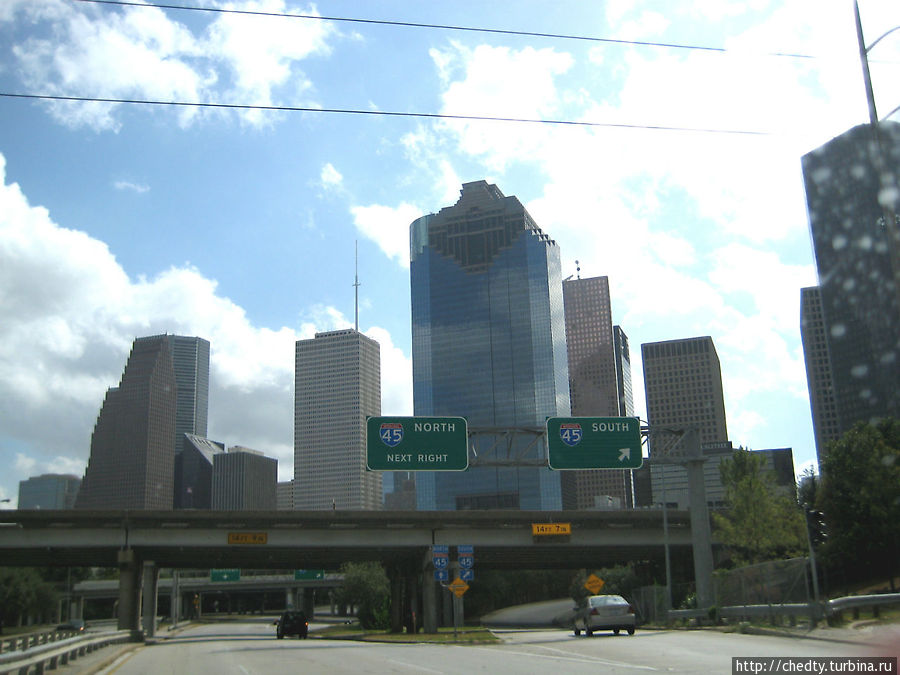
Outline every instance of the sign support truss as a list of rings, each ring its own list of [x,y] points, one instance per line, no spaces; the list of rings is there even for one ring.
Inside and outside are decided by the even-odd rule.
[[[548,464],[546,433],[546,427],[475,427],[469,426],[468,431],[469,467],[539,467],[546,468]]]

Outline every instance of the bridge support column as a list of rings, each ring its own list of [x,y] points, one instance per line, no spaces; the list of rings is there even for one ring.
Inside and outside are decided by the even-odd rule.
[[[399,565],[393,564],[388,567],[387,572],[389,583],[390,625],[390,629],[392,633],[400,633],[402,629],[403,605],[403,578]]]
[[[707,609],[715,604],[712,582],[713,562],[711,542],[711,532],[709,512],[707,503],[703,467],[704,463],[697,430],[692,428],[687,434],[687,453],[690,459],[684,464],[687,471],[695,581],[698,608]]]
[[[439,602],[439,587],[438,582],[434,580],[433,573],[433,568],[431,561],[430,551],[426,551],[423,555],[423,560],[421,565],[422,571],[422,613],[421,622],[423,627],[423,631],[427,634],[436,634],[438,630]]]
[[[145,638],[154,636],[155,634],[158,599],[157,595],[158,585],[159,569],[154,561],[145,561],[142,566],[142,578],[143,582],[142,597],[142,626]]]
[[[302,588],[302,610],[310,620],[313,618],[315,611],[315,588]]]
[[[118,623],[118,630],[126,630],[137,631],[140,601],[140,571],[134,551],[129,549],[119,551],[117,555],[119,574]]]
[[[419,576],[415,566],[411,566],[410,574],[405,578],[406,586],[406,594],[408,602],[406,606],[406,614],[405,621],[407,633],[416,634],[420,623],[420,619],[418,615],[418,609],[419,605],[418,598],[418,580]]]

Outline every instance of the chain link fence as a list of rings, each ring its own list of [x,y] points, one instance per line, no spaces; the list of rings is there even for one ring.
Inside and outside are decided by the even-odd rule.
[[[716,607],[728,607],[754,605],[777,605],[801,603],[807,603],[812,600],[809,586],[808,569],[808,559],[804,557],[784,560],[772,561],[714,573],[714,593]]]
[[[809,585],[808,558],[795,558],[786,560],[772,561],[729,570],[715,571],[713,580],[715,604],[718,608],[729,607],[796,605],[811,602],[812,596]],[[640,623],[662,624],[667,622],[667,607],[666,586],[642,586],[633,591],[632,603]],[[693,583],[672,584],[672,609],[692,609],[696,607]]]

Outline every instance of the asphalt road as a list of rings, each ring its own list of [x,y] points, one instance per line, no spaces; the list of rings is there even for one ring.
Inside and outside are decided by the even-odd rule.
[[[470,675],[474,673],[508,674],[529,673],[554,675],[576,673],[729,673],[732,667],[732,657],[796,656],[870,656],[879,653],[871,647],[844,642],[720,633],[712,631],[640,631],[635,636],[604,634],[577,638],[562,630],[520,630],[498,631],[502,644],[475,646],[377,643],[318,639],[274,638],[274,627],[261,621],[254,623],[233,623],[192,627],[159,643],[132,649],[99,673],[131,675],[214,673],[218,675],[256,675],[293,672],[335,674],[381,673]]]

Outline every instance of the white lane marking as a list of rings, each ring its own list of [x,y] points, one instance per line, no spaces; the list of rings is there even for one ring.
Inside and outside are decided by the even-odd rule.
[[[581,663],[598,664],[638,670],[642,670],[657,671],[658,669],[648,666],[638,665],[598,658],[586,655],[582,655],[574,656],[562,650],[542,646],[538,645],[537,648],[559,653],[561,656],[531,652],[502,650],[504,654],[514,654],[524,656],[531,658],[538,658],[577,662]],[[486,649],[473,647],[472,649]]]
[[[444,672],[417,665],[395,659],[388,659],[387,662],[392,663],[409,668],[431,673],[435,673],[440,675]]]

